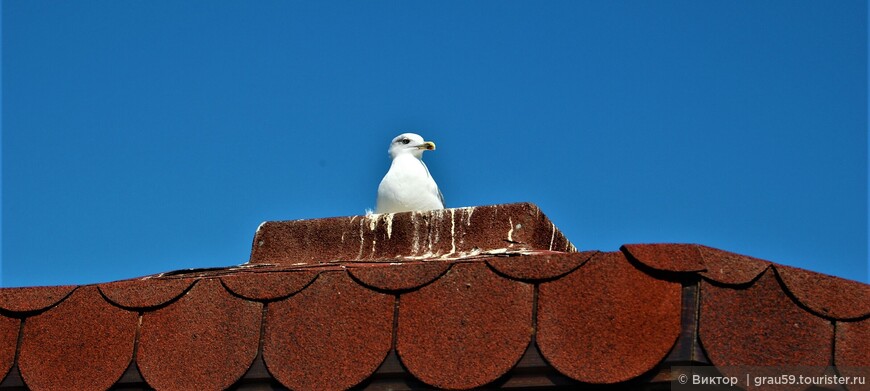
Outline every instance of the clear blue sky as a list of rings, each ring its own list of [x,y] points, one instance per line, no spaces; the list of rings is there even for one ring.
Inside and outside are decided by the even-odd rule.
[[[261,221],[354,215],[374,206],[377,185],[389,166],[387,147],[391,138],[405,130],[419,133],[439,146],[424,157],[451,207],[530,201],[538,204],[579,249],[616,250],[621,243],[693,242],[861,281],[868,282],[867,1],[480,1],[474,2],[384,1],[311,2],[289,1],[7,1],[2,2],[2,285],[6,286],[77,284],[109,281],[186,268],[235,265],[247,261],[254,231]]]

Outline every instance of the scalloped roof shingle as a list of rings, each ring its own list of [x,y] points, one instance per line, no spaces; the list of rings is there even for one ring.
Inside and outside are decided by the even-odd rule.
[[[691,243],[626,245],[616,252],[578,251],[533,204],[513,204],[428,212],[263,223],[256,233],[249,263],[236,267],[178,271],[135,279],[84,286],[12,288],[0,290],[0,389],[108,389],[210,390],[270,387],[297,389],[401,389],[427,387],[454,389],[612,384],[642,388],[671,381],[670,365],[765,366],[834,366],[843,375],[864,374],[859,367],[870,367],[870,286]]]

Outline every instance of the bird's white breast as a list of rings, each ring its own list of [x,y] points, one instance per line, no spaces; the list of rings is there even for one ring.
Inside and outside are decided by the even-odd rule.
[[[422,161],[411,155],[400,155],[393,159],[391,166],[379,185],[376,213],[390,213],[414,210],[431,210],[443,208],[437,185],[429,173]]]

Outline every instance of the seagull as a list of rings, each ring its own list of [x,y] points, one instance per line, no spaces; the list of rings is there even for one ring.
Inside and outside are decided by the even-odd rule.
[[[444,209],[443,197],[437,185],[422,160],[423,152],[427,150],[436,150],[435,144],[430,141],[425,141],[420,135],[412,133],[405,133],[396,137],[391,141],[388,151],[392,159],[390,168],[380,183],[378,189],[375,213],[391,213],[413,211],[424,211],[440,209]]]

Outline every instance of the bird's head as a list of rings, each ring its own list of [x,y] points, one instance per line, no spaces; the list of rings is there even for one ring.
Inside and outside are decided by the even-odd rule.
[[[391,158],[395,158],[402,154],[410,154],[418,158],[422,158],[422,155],[425,150],[435,150],[436,148],[434,142],[426,141],[419,135],[412,133],[404,133],[394,138],[390,144],[389,151]]]

